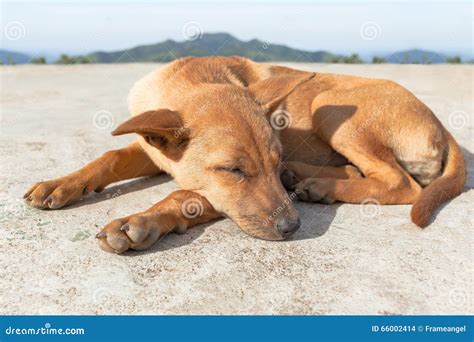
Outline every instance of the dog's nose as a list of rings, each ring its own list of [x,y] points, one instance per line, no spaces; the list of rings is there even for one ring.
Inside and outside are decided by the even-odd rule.
[[[300,219],[294,220],[284,218],[280,218],[277,223],[277,229],[282,236],[282,237],[287,238],[293,234],[300,226]]]

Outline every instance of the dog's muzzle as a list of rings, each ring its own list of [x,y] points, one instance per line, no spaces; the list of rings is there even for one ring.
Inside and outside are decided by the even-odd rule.
[[[294,220],[286,218],[280,218],[277,222],[276,226],[278,231],[281,235],[285,239],[290,237],[292,235],[297,231],[301,224],[300,219]]]

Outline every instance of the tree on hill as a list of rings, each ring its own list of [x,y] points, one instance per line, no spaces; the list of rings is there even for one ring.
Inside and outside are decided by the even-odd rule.
[[[376,56],[375,55],[372,59],[372,63],[375,64],[380,64],[385,63],[387,62],[385,58]]]
[[[329,58],[328,61],[330,63],[334,63],[353,64],[361,64],[364,62],[363,61],[359,56],[359,55],[355,53],[348,56],[336,56],[332,58]]]
[[[47,64],[46,59],[45,57],[41,56],[40,57],[32,58],[30,61],[31,64]]]
[[[59,59],[54,63],[59,64],[86,64],[90,63],[90,61],[87,57],[79,56],[75,57],[73,56],[69,56],[66,54],[61,54]]]
[[[66,54],[61,54],[59,59],[54,63],[59,64],[74,64],[74,59]]]
[[[446,60],[447,63],[454,64],[458,64],[462,63],[461,57],[457,56],[452,56],[454,57],[448,57]]]
[[[355,53],[349,56],[344,58],[344,63],[349,64],[362,64],[363,62],[363,61],[359,56],[359,55]]]

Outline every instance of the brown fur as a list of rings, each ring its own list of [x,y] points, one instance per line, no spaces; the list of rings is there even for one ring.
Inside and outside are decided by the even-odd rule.
[[[56,209],[72,202],[91,190],[99,191],[114,181],[165,172],[173,176],[182,190],[172,194],[145,212],[117,220],[104,227],[98,235],[101,247],[105,250],[120,253],[128,249],[145,249],[168,232],[187,228],[225,215],[231,218],[246,232],[260,238],[276,240],[286,238],[299,226],[297,213],[290,198],[283,187],[294,190],[300,199],[305,201],[362,203],[369,198],[384,204],[413,204],[412,219],[418,226],[426,226],[434,209],[462,191],[466,176],[464,161],[456,142],[426,106],[407,90],[391,81],[327,74],[315,74],[277,66],[258,64],[240,57],[189,58],[175,61],[147,75],[134,86],[129,97],[130,119],[115,129],[114,135],[136,133],[139,141],[121,150],[111,151],[82,169],[62,178],[36,184],[25,195],[28,203],[36,207]],[[283,129],[268,124],[283,112],[290,125]],[[188,215],[183,211],[190,202],[199,215]]]

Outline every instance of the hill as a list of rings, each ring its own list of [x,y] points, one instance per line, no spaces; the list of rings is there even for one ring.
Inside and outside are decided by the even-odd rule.
[[[438,64],[446,62],[447,57],[443,55],[433,51],[429,51],[417,49],[410,50],[402,51],[391,54],[385,58],[389,63],[400,64]]]
[[[248,41],[242,41],[226,33],[211,33],[209,34],[204,34],[198,39],[179,42],[172,40],[167,40],[163,42],[151,45],[144,45],[125,50],[110,52],[95,52],[85,56],[93,63],[113,63],[136,62],[168,62],[177,58],[188,56],[228,55],[238,55],[262,62],[269,61],[315,62],[325,62],[336,56],[326,51],[317,51],[313,52],[296,49],[291,48],[283,45],[271,44],[255,39]]]
[[[0,60],[2,64],[23,64],[27,63],[31,60],[31,56],[22,53],[1,49],[0,50]]]

